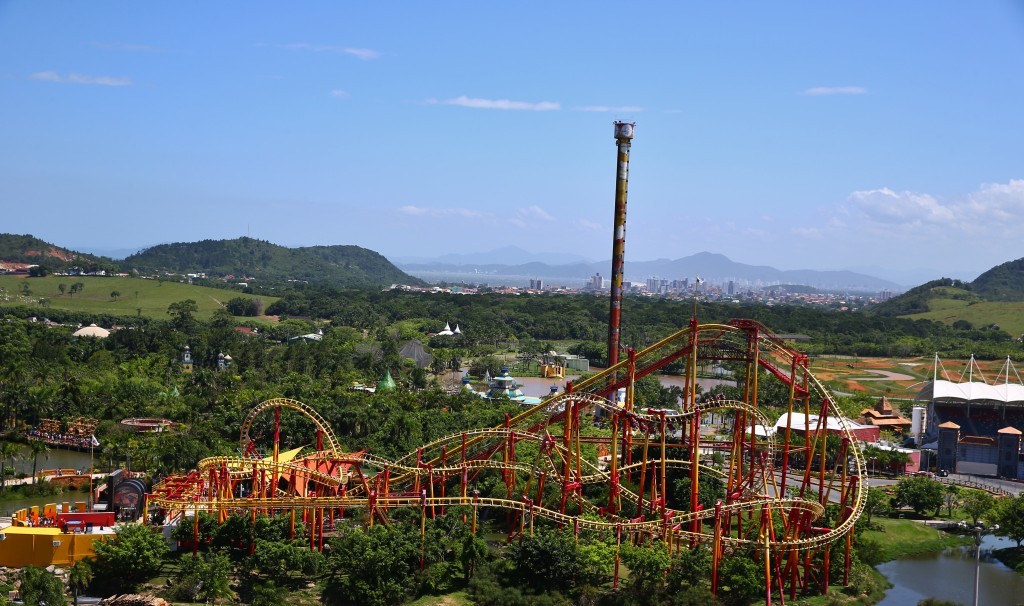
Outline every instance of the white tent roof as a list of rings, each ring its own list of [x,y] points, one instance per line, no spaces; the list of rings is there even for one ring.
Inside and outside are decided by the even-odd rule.
[[[924,387],[916,396],[915,400],[939,400],[965,402],[972,401],[988,401],[1019,404],[1024,405],[1024,385],[1013,383],[1006,383],[991,385],[984,382],[969,382],[957,383],[946,380],[935,380]]]
[[[809,430],[814,431],[818,429],[819,425],[819,415],[810,414],[805,417],[804,413],[792,413],[791,429],[801,431]],[[828,431],[839,431],[845,428],[851,431],[859,429],[874,427],[867,425],[863,425],[852,420],[833,416],[828,416],[825,421],[825,425],[824,429]],[[776,432],[785,430],[790,413],[786,413],[780,416],[774,427]]]
[[[79,337],[84,337],[107,338],[111,334],[109,330],[99,327],[95,324],[90,324],[90,325],[82,328],[74,332],[72,336]]]

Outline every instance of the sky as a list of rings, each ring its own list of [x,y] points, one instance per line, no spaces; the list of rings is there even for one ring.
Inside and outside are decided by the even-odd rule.
[[[0,0],[0,233],[26,233],[81,251],[134,250],[161,243],[249,236],[287,246],[356,244],[395,258],[481,252],[512,245],[559,260],[562,254],[601,260],[611,258],[616,156],[613,120],[636,122],[630,162],[626,259],[641,261],[714,251],[739,262],[789,269],[855,269],[910,285],[920,276],[972,279],[992,266],[1024,256],[1024,3],[1011,0],[867,2],[300,2],[66,2]]]

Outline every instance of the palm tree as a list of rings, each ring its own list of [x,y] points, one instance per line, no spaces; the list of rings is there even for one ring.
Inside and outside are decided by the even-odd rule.
[[[10,459],[12,468],[16,459],[20,453],[20,450],[16,444],[9,442],[2,442],[0,445],[0,490],[4,490],[6,486],[6,470],[8,458]]]
[[[49,446],[41,440],[29,440],[29,446],[33,459],[33,484],[35,484],[37,480],[37,470],[38,456],[42,453],[48,460],[48,455],[50,450]]]
[[[91,582],[93,578],[93,573],[90,558],[86,558],[75,563],[68,569],[68,582],[73,592],[73,599],[74,606],[78,606],[78,598],[80,591],[86,588]]]

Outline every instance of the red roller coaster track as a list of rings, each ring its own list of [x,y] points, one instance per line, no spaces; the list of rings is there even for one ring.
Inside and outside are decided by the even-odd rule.
[[[702,325],[693,319],[688,327],[567,389],[495,427],[472,430],[433,441],[393,462],[367,453],[345,453],[327,423],[310,407],[294,400],[272,399],[257,405],[244,420],[241,433],[242,456],[205,458],[193,473],[165,478],[148,496],[149,506],[166,510],[169,520],[182,521],[202,510],[225,516],[234,511],[290,512],[294,525],[297,510],[309,528],[311,549],[322,547],[325,524],[353,508],[366,510],[368,523],[389,523],[388,510],[416,507],[424,518],[457,504],[472,507],[474,532],[479,507],[498,508],[512,512],[511,535],[532,532],[534,519],[546,519],[575,532],[603,533],[633,541],[661,541],[672,551],[704,545],[712,551],[712,591],[718,591],[718,566],[725,552],[751,548],[764,567],[766,603],[813,588],[828,592],[831,551],[839,544],[846,551],[844,577],[848,583],[852,529],[864,506],[863,460],[852,433],[844,426],[839,442],[825,440],[827,417],[842,418],[827,391],[809,371],[807,357],[793,350],[758,323],[748,320]],[[685,389],[679,410],[638,410],[633,403],[634,382],[679,361],[685,369]],[[774,435],[761,436],[756,429],[772,426],[758,408],[760,368],[787,387],[787,401],[772,404],[792,414],[817,415],[819,425],[800,441],[789,423]],[[278,448],[281,409],[292,409],[308,417],[317,428],[317,444],[312,454],[284,461]],[[704,368],[724,361],[743,366],[740,400],[700,400],[696,379]],[[272,409],[275,415],[273,453],[263,459],[249,433],[255,417]],[[669,469],[686,470],[691,481],[691,501],[682,508],[668,507]],[[725,497],[711,509],[703,509],[697,498],[701,477],[715,475],[725,484]],[[480,496],[474,487],[484,473],[500,474],[506,490],[502,498]],[[701,435],[701,417],[710,412],[731,419],[729,435]],[[600,437],[581,431],[589,413],[602,414],[611,430]],[[607,502],[595,503],[583,497],[583,487],[593,483],[607,488]],[[826,503],[837,504],[839,513],[831,528],[822,524]],[[595,444],[606,456],[597,462],[582,456],[582,446]],[[700,462],[708,452],[721,452],[726,462],[721,468]],[[529,458],[517,455],[517,444],[536,443]],[[624,406],[608,400],[620,389],[626,389]],[[791,469],[794,462],[803,462],[803,469]]]

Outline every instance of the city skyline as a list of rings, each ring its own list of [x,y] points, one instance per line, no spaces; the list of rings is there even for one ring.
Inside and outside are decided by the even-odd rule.
[[[889,279],[899,272],[970,279],[995,265],[1024,256],[1016,235],[1024,226],[1024,174],[1019,141],[1024,64],[1024,7],[994,0],[980,3],[916,2],[851,8],[803,2],[780,7],[747,2],[728,7],[659,3],[628,8],[606,2],[552,6],[448,4],[343,5],[315,2],[288,9],[269,3],[205,6],[199,11],[168,4],[43,5],[11,2],[0,6],[0,92],[8,109],[0,144],[0,188],[6,233],[27,233],[76,250],[132,249],[167,242],[253,237],[288,246],[355,243],[391,257],[434,257],[510,246],[600,260],[610,257],[615,151],[612,120],[637,122],[630,172],[626,261],[684,257],[703,251],[725,254],[734,261],[783,269],[852,270]]]

